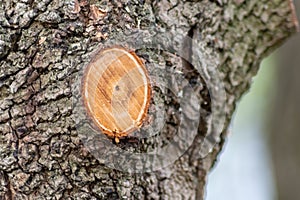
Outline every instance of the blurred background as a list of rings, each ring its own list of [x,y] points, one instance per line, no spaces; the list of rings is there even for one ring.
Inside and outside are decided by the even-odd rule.
[[[209,176],[206,200],[300,200],[300,84],[300,32],[288,40],[285,44],[264,60],[257,75],[253,80],[253,84],[249,92],[241,99],[231,125],[231,134],[217,164]],[[299,20],[300,12],[300,0],[294,2],[296,7]]]

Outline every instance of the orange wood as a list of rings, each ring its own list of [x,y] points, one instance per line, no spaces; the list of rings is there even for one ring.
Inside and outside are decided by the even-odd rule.
[[[120,137],[126,136],[131,132],[139,128],[142,124],[147,114],[148,109],[151,96],[151,87],[148,73],[145,66],[139,57],[133,52],[121,47],[112,47],[100,51],[88,65],[83,80],[83,99],[89,115],[96,125],[102,132],[111,137],[115,137],[117,142]]]

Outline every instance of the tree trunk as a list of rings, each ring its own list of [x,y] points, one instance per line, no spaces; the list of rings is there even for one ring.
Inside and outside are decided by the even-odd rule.
[[[277,90],[271,116],[269,127],[269,139],[272,152],[278,195],[278,199],[298,199],[300,195],[299,187],[300,183],[300,159],[299,155],[300,151],[299,142],[299,134],[300,126],[299,122],[300,116],[300,106],[299,108],[300,93],[299,86],[300,82],[298,76],[300,72],[299,65],[300,60],[299,56],[300,48],[300,35],[298,34],[294,37],[278,52],[279,63],[279,67],[276,86]],[[298,13],[300,9],[300,1],[295,2]]]
[[[0,196],[5,199],[203,199],[207,174],[214,163],[226,137],[226,131],[237,101],[247,91],[263,57],[272,51],[297,30],[297,20],[290,0],[248,1],[239,0],[195,1],[131,1],[119,0],[115,1],[77,0],[10,0],[0,2],[0,110],[0,184]],[[148,128],[124,138],[117,144],[92,128],[91,122],[85,119],[85,109],[81,105],[80,82],[86,67],[95,54],[100,49],[113,45],[120,45],[136,52],[144,61],[152,82],[152,97],[149,114]],[[155,134],[141,138],[141,133],[147,134],[150,126]],[[163,116],[163,125],[157,129],[157,124]],[[148,151],[157,152],[154,156]]]

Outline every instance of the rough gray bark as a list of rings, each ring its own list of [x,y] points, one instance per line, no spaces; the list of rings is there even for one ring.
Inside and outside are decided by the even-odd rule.
[[[4,199],[203,199],[207,173],[213,165],[226,137],[226,131],[236,102],[249,87],[252,78],[256,73],[261,59],[296,31],[297,24],[291,1],[287,0],[249,1],[238,0],[168,1],[118,1],[34,0],[10,0],[0,2],[0,110],[0,196]],[[130,174],[107,167],[89,153],[79,138],[72,105],[73,89],[75,82],[95,51],[107,40],[117,37],[126,38],[128,34],[138,30],[143,30],[151,34],[154,29],[160,32],[175,30],[174,34],[188,35],[199,41],[202,55],[201,68],[208,71],[218,69],[226,92],[226,101],[223,107],[226,117],[225,125],[212,151],[204,158],[199,158],[200,144],[207,132],[211,117],[211,104],[209,92],[201,74],[195,72],[194,68],[174,55],[152,49],[141,49],[137,52],[145,61],[150,73],[155,74],[154,66],[167,70],[172,66],[182,72],[195,88],[199,87],[201,99],[205,102],[201,107],[201,119],[198,134],[188,151],[173,164],[163,169],[150,173]],[[177,112],[176,103],[167,91],[162,91],[161,96],[166,107],[169,122],[165,131],[156,138],[145,139],[137,145],[125,139],[119,144],[123,149],[132,151],[149,147],[177,134],[175,129],[178,125],[178,116],[171,114]],[[188,52],[188,57],[194,57],[196,52]],[[205,77],[211,80],[215,77]]]

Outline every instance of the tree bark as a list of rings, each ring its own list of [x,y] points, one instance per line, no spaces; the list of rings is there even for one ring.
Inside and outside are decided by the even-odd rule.
[[[203,199],[207,174],[217,158],[226,138],[226,131],[237,101],[248,89],[262,59],[297,30],[297,22],[291,0],[247,1],[240,0],[168,1],[130,1],[120,0],[114,1],[78,0],[10,0],[0,3],[0,110],[0,194],[3,199]],[[201,104],[197,133],[188,149],[173,162],[158,168],[147,159],[144,163],[152,165],[143,173],[139,171],[121,170],[123,166],[113,166],[99,159],[97,152],[92,152],[88,142],[89,133],[81,128],[89,122],[78,120],[83,113],[77,109],[77,96],[80,100],[80,83],[83,71],[93,56],[99,49],[108,45],[121,45],[126,39],[137,42],[133,45],[125,43],[144,60],[153,82],[153,97],[151,106],[162,105],[165,113],[165,124],[159,133],[148,138],[128,137],[113,145],[127,152],[144,152],[160,146],[178,136],[180,127],[189,127],[197,106],[194,99],[187,99],[182,103],[178,102],[178,97],[168,90],[159,88],[160,84],[166,80],[170,80],[175,92],[180,92],[185,83],[174,83],[177,71],[187,81],[192,92]],[[97,144],[92,147],[113,155],[105,145],[100,148]],[[185,148],[182,141],[172,143],[180,150]],[[154,40],[161,45],[161,49],[151,45]],[[216,124],[222,122],[222,130],[216,129]],[[135,47],[141,40],[143,44],[139,49]],[[182,56],[175,55],[181,48]],[[135,35],[142,31],[143,35]],[[168,47],[170,40],[172,45]]]

